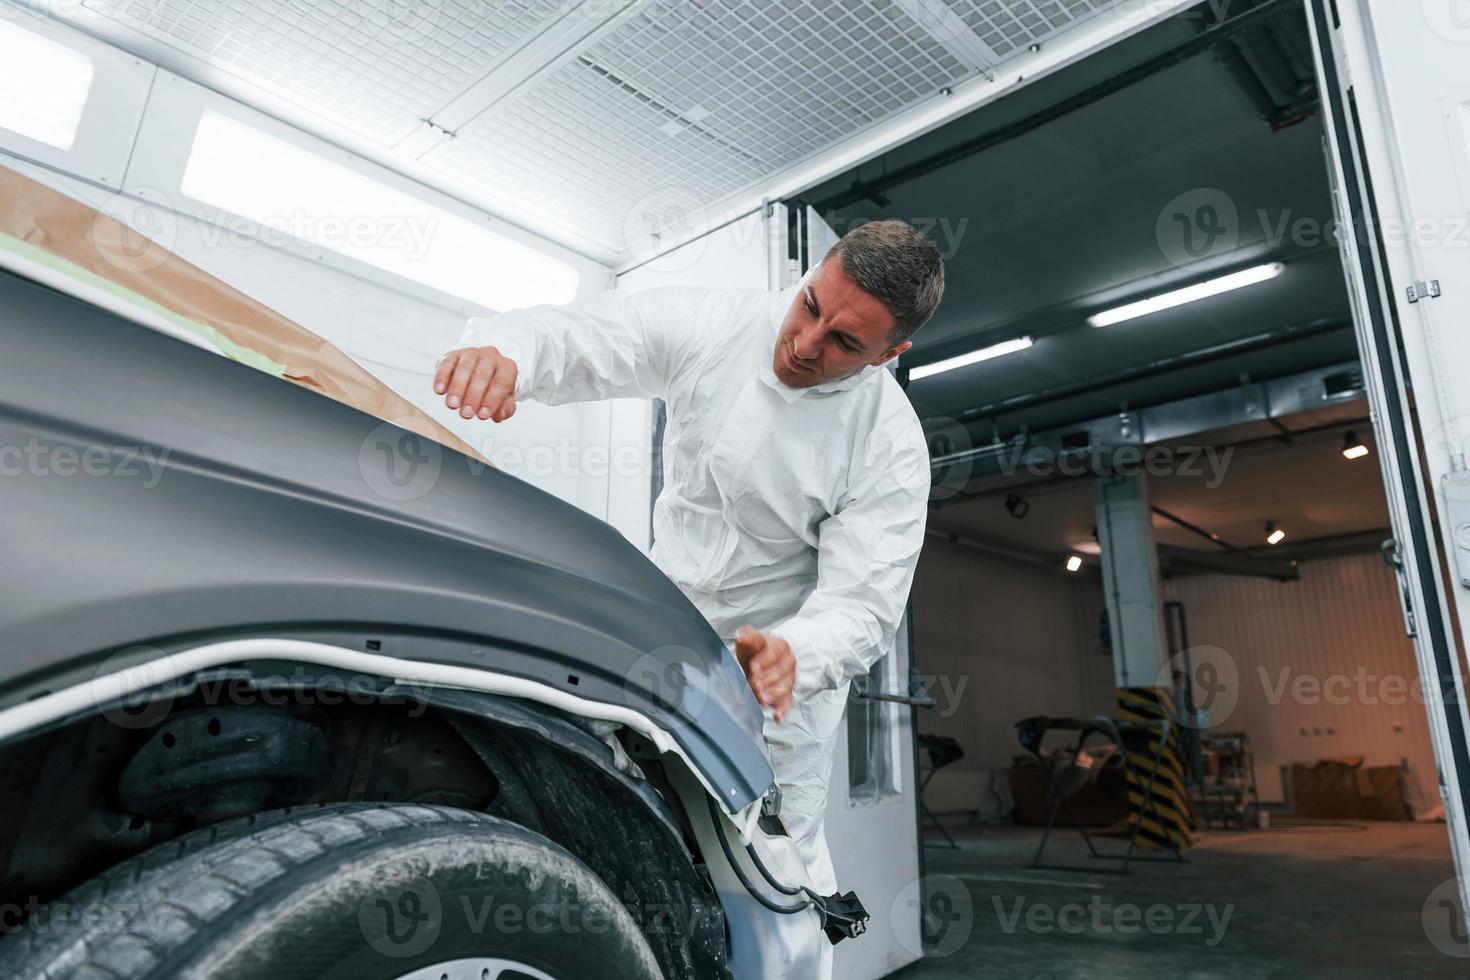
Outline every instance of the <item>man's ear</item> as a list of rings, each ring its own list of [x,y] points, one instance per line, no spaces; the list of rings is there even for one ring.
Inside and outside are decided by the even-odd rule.
[[[905,340],[904,342],[886,351],[877,359],[872,363],[876,366],[884,364],[908,351],[912,345],[911,341]]]

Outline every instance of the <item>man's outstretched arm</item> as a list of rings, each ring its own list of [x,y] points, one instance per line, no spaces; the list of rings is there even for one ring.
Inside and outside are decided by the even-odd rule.
[[[623,397],[665,397],[671,376],[697,347],[707,318],[700,316],[705,290],[668,287],[634,295],[606,293],[578,305],[533,307],[486,318],[471,318],[458,346],[440,359],[433,387],[461,417],[501,422],[513,415],[520,399],[555,404]]]

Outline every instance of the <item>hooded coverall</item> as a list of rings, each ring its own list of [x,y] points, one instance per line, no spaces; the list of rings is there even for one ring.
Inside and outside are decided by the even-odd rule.
[[[674,287],[627,295],[609,293],[573,306],[543,306],[470,321],[459,346],[493,346],[518,365],[515,398],[550,405],[624,397],[658,397],[667,402],[663,488],[655,503],[652,560],[690,599],[733,650],[736,630],[744,624],[787,640],[798,665],[791,710],[779,725],[767,710],[763,731],[769,759],[782,794],[782,816],[820,894],[838,888],[822,823],[835,744],[850,683],[892,647],[924,536],[930,477],[927,443],[907,397],[889,371],[872,365],[844,380],[799,390],[779,382],[771,366],[777,335],[796,293]]]

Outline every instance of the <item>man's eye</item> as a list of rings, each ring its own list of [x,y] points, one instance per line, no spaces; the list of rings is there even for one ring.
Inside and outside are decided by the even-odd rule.
[[[806,310],[814,319],[817,315],[817,311],[809,301],[805,305]]]
[[[858,349],[856,346],[845,340],[839,339],[838,342],[840,347],[845,351],[849,353],[856,353]]]

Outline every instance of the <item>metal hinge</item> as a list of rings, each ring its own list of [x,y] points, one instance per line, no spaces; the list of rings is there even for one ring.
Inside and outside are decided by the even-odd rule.
[[[1421,299],[1441,297],[1442,293],[1441,284],[1437,279],[1426,281],[1417,281],[1407,288],[1408,301],[1412,304],[1418,303]]]

